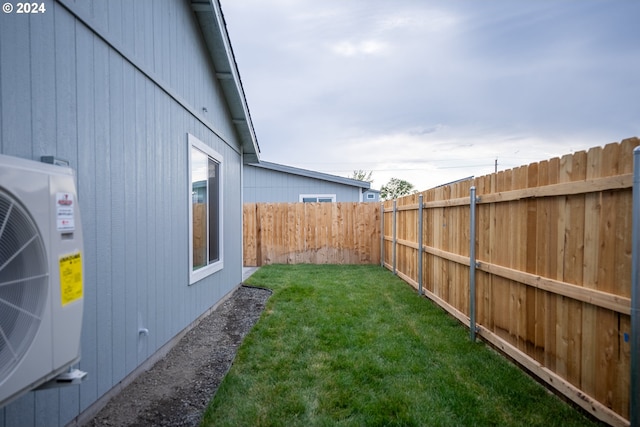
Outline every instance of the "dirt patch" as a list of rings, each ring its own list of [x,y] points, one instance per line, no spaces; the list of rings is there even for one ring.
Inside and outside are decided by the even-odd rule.
[[[149,370],[142,374],[107,404],[87,425],[91,426],[198,426],[204,411],[230,367],[240,344],[245,336],[258,320],[271,293],[265,289],[241,286],[220,306],[184,336],[169,353]]]

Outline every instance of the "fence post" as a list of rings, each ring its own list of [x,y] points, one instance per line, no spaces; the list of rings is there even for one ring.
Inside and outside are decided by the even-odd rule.
[[[396,265],[397,247],[396,249],[397,237],[396,229],[397,211],[397,200],[393,199],[393,206],[392,229],[392,268],[393,274],[397,274]]]
[[[638,365],[640,357],[640,240],[640,147],[634,148],[634,162],[632,208],[632,262],[631,295],[631,339],[630,347],[631,351],[630,358],[630,425],[635,426],[640,425],[640,369]]]
[[[384,203],[383,201],[380,205],[381,213],[381,217],[380,232],[381,236],[380,245],[380,252],[381,260],[380,264],[384,269],[384,261],[385,257],[384,248],[384,240],[385,236],[384,223]]]
[[[476,236],[476,189],[474,185],[470,189],[470,252],[469,250],[470,258],[470,276],[469,280],[470,286],[469,306],[470,320],[470,339],[475,342],[476,336],[476,258],[475,250]]]
[[[421,193],[418,198],[418,274],[418,289],[419,295],[423,294],[422,284],[423,282],[423,243],[423,196]]]

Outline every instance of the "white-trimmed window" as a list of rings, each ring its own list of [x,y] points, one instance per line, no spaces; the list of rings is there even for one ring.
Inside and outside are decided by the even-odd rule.
[[[336,202],[336,194],[299,194],[299,202]]]
[[[371,193],[367,193],[367,199],[370,200],[375,200],[375,194]]]
[[[223,189],[222,172],[223,156],[192,135],[188,134],[189,192],[189,251],[190,285],[211,274],[223,269],[223,217],[222,195]]]

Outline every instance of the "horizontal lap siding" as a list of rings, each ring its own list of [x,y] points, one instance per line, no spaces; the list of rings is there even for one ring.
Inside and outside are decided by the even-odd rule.
[[[233,127],[193,15],[186,1],[113,1],[63,2],[108,37],[106,42],[57,2],[46,2],[47,12],[43,15],[0,17],[0,153],[36,160],[42,155],[54,155],[68,160],[76,171],[84,235],[84,311],[80,368],[90,373],[81,386],[30,393],[0,411],[0,426],[41,424],[65,425],[122,380],[241,281],[241,159]],[[188,214],[187,133],[191,133],[224,156],[224,270],[188,287]],[[108,44],[113,43],[135,59],[134,64]],[[192,111],[201,111],[204,105],[209,112],[196,119]],[[137,334],[140,327],[149,328],[148,337]],[[171,94],[177,94],[189,109],[179,103]],[[215,133],[201,122],[213,123]]]

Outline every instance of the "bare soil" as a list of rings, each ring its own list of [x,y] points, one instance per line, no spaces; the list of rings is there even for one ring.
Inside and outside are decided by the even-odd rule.
[[[265,289],[241,286],[221,305],[184,336],[172,350],[149,370],[142,374],[107,404],[87,425],[93,426],[199,426],[203,413],[232,364],[239,346],[246,335],[258,320],[271,293]]]

